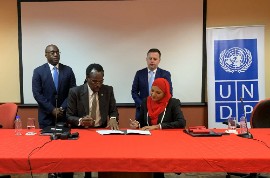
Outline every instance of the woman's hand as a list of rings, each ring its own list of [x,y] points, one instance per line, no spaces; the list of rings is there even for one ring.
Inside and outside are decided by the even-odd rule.
[[[154,125],[150,126],[146,126],[140,129],[143,130],[155,130],[160,129],[160,126],[158,125]]]

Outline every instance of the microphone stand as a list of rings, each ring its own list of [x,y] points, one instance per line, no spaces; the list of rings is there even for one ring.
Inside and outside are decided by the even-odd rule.
[[[57,110],[56,112],[56,116],[55,121],[54,132],[53,133],[50,137],[51,140],[56,140],[59,138],[56,136],[56,132],[57,118]],[[57,109],[57,107],[58,95],[55,95],[55,100],[56,104],[55,108]]]
[[[244,115],[245,119],[245,123],[247,130],[247,132],[245,133],[238,134],[237,136],[244,138],[253,139],[253,136],[249,131],[247,124],[246,112],[245,107],[243,102],[243,98],[241,96],[240,100],[243,107]]]

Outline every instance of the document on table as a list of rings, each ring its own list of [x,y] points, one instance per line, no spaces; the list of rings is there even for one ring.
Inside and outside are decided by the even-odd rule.
[[[147,135],[151,135],[150,131],[148,130],[139,130],[127,129],[126,132],[126,134],[136,134]]]
[[[115,134],[125,134],[125,132],[120,130],[98,130],[95,132],[97,132],[101,135]]]
[[[151,135],[150,131],[146,130],[147,131],[139,130],[128,129],[126,130],[97,130],[96,132],[100,134],[100,135],[104,135],[117,134],[124,134],[122,135],[130,134],[147,135]]]

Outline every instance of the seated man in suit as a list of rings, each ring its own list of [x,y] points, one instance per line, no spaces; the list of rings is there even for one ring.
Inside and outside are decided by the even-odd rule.
[[[161,53],[158,49],[154,48],[148,51],[146,60],[147,64],[147,68],[144,68],[136,72],[133,82],[131,91],[132,97],[135,103],[136,109],[136,114],[135,118],[139,117],[140,110],[140,106],[142,102],[142,100],[150,95],[150,90],[154,79],[160,78],[164,78],[169,82],[170,86],[170,92],[172,95],[172,87],[171,76],[170,72],[162,69],[157,66],[159,65],[161,58]]]
[[[104,128],[104,127],[118,130],[118,111],[116,107],[116,101],[114,96],[113,87],[103,84],[104,71],[102,66],[98,64],[92,64],[87,67],[86,72],[86,83],[80,86],[70,89],[68,97],[67,116],[68,123],[73,127],[86,128]],[[61,176],[67,178],[73,177],[73,173],[66,173]],[[91,178],[91,172],[85,173],[85,178]]]
[[[93,128],[102,127],[100,128],[108,127],[112,129],[118,129],[118,111],[116,107],[116,103],[113,90],[113,87],[103,84],[104,71],[102,66],[98,64],[90,64],[86,70],[86,78],[87,82],[80,86],[70,89],[68,97],[67,118],[68,124],[71,124],[72,127],[76,127]],[[109,119],[107,122],[107,117]]]

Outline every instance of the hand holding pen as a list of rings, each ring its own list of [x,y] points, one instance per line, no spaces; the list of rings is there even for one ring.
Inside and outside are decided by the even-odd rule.
[[[85,127],[86,128],[90,127],[94,127],[95,123],[95,120],[88,115],[84,117],[80,120],[80,125]]]
[[[138,121],[130,119],[131,123],[130,121],[130,127],[134,129],[139,128],[140,130],[140,123]]]

